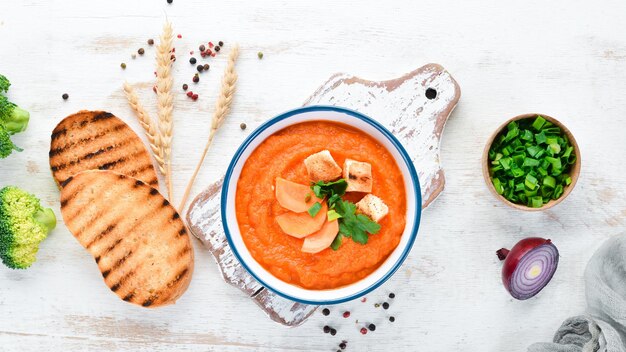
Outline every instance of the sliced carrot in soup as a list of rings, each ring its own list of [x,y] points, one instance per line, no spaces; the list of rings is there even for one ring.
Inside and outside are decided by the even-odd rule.
[[[286,234],[298,238],[303,238],[320,230],[327,218],[327,207],[326,203],[322,203],[322,207],[315,217],[312,217],[308,212],[300,213],[289,212],[278,216],[276,218],[277,223]]]
[[[304,240],[303,245],[301,251],[307,253],[317,253],[327,248],[331,245],[335,238],[339,230],[338,220],[334,220],[332,221],[327,221],[318,232],[306,237]]]
[[[276,186],[275,191],[277,200],[282,207],[297,213],[302,213],[307,211],[311,206],[317,202],[322,202],[322,199],[317,198],[313,193],[310,187],[308,186],[292,182],[279,177],[276,180]]]

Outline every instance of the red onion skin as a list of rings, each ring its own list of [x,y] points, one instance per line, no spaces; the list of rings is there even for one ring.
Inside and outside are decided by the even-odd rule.
[[[530,251],[542,245],[551,243],[550,239],[545,239],[538,237],[530,237],[520,241],[507,253],[505,248],[497,252],[503,253],[505,257],[502,270],[502,280],[504,285],[508,292],[511,292],[510,284],[512,275],[522,257],[523,257]]]

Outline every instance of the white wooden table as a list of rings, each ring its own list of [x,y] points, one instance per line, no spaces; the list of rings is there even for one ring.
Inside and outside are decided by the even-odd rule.
[[[78,350],[93,351],[208,351],[334,351],[342,339],[348,340],[348,351],[520,351],[533,341],[549,341],[564,317],[584,312],[583,270],[588,259],[603,240],[622,231],[626,223],[626,187],[624,183],[626,108],[626,3],[622,1],[528,1],[514,4],[500,1],[319,1],[308,3],[293,1],[225,1],[175,0],[171,6],[164,1],[65,1],[1,0],[0,5],[0,71],[13,81],[10,98],[31,112],[30,129],[14,139],[25,151],[0,161],[0,186],[15,184],[35,193],[60,216],[57,190],[48,169],[49,133],[61,118],[80,109],[109,109],[140,131],[120,88],[124,80],[143,84],[142,98],[153,112],[153,48],[145,44],[148,38],[157,38],[166,15],[183,37],[177,41],[174,160],[176,200],[180,197],[204,143],[225,56],[214,61],[196,89],[201,98],[194,104],[178,87],[192,78],[188,51],[209,40],[241,44],[240,83],[233,112],[219,134],[192,194],[196,194],[223,172],[234,151],[250,130],[277,113],[298,106],[334,72],[344,71],[370,79],[393,78],[431,61],[444,65],[462,86],[462,100],[448,123],[441,149],[447,180],[446,190],[424,214],[418,239],[406,263],[389,282],[368,297],[367,303],[352,302],[333,309],[330,318],[317,314],[301,327],[288,330],[268,320],[250,300],[222,281],[212,257],[196,243],[196,270],[189,290],[176,305],[150,311],[122,302],[106,288],[94,262],[61,223],[42,245],[36,265],[26,271],[12,271],[0,266],[0,349],[6,351]],[[481,177],[479,161],[485,139],[504,119],[524,112],[542,112],[560,119],[574,132],[582,150],[583,168],[577,189],[559,206],[547,212],[528,214],[506,208],[489,194]],[[553,282],[536,298],[523,302],[513,301],[500,284],[500,266],[493,251],[530,235],[550,237],[559,248],[562,258]],[[375,322],[377,331],[362,337],[354,320]],[[373,306],[393,291],[397,294],[388,312]],[[337,336],[324,335],[320,329],[326,322],[339,330]],[[129,55],[143,46],[147,54],[133,61]],[[342,319],[338,310],[351,309],[351,318]],[[395,315],[396,323],[388,324],[386,315]],[[241,122],[249,124],[246,132],[238,129]],[[69,101],[60,99],[67,92]]]

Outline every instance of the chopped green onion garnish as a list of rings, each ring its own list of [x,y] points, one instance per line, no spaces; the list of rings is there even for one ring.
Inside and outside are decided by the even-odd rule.
[[[532,126],[535,130],[540,131],[546,122],[546,120],[541,116],[537,116],[533,123],[532,122]]]
[[[343,217],[334,210],[331,210],[327,212],[327,215],[328,221],[332,221],[340,218]]]
[[[315,217],[319,212],[321,210],[322,206],[319,202],[317,202],[311,206],[307,211],[311,217]]]
[[[564,192],[564,188],[573,183],[569,173],[572,165],[576,163],[576,157],[574,148],[562,129],[540,116],[511,122],[495,139],[488,152],[491,179],[496,192],[512,202],[532,207],[540,207],[552,199],[558,199]]]

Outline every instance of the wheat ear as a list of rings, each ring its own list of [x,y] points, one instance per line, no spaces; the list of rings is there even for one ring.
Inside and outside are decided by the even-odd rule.
[[[165,161],[156,124],[150,117],[147,112],[139,101],[139,99],[131,85],[125,82],[123,88],[124,92],[129,103],[144,130],[145,134],[148,139],[151,150],[154,157],[157,162],[158,168],[161,174],[166,178],[167,172],[165,165]]]
[[[173,106],[173,96],[171,91],[173,82],[171,72],[172,61],[171,56],[173,36],[173,30],[169,20],[164,26],[157,49],[156,62],[157,60],[157,82],[156,86],[157,92],[158,124],[158,130],[160,145],[165,166],[166,174],[165,173],[169,198],[171,202],[173,198],[171,171],[171,153],[173,129],[173,120],[172,116]]]
[[[215,105],[215,110],[213,114],[209,136],[201,157],[190,180],[187,185],[179,209],[181,212],[184,207],[192,187],[209,149],[219,128],[223,123],[231,108],[236,88],[236,84],[238,76],[235,70],[235,64],[239,54],[239,48],[236,44],[231,50],[229,54],[228,63],[222,78],[220,93]]]

